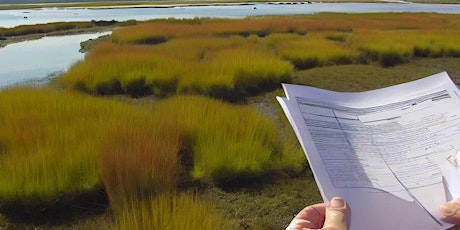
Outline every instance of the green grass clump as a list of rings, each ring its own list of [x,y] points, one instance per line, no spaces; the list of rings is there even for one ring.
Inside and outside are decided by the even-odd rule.
[[[377,61],[384,67],[393,66],[409,62],[413,56],[413,42],[418,39],[419,32],[415,30],[394,30],[386,31],[364,30],[355,32],[358,35],[353,37],[352,43],[356,44],[357,48],[360,52],[360,62],[367,63]]]
[[[73,66],[71,70],[60,77],[60,81],[77,89],[101,95],[126,93],[135,96],[141,96],[145,93],[145,81],[157,75],[159,71],[163,71],[162,74],[167,76],[168,71],[162,63],[166,60],[161,56],[155,56],[153,48],[146,46],[121,46],[108,43],[101,43],[94,48],[87,56],[85,60],[77,63]],[[136,83],[137,81],[138,86],[133,88]]]
[[[149,45],[162,43],[167,41],[169,38],[165,33],[153,32],[148,28],[152,27],[145,24],[137,26],[143,28],[136,30],[131,30],[124,28],[118,28],[113,31],[112,38],[113,41],[120,44],[149,44]],[[129,37],[125,36],[124,37],[124,33],[128,33]]]
[[[319,33],[315,34],[311,33],[306,36],[287,34],[273,34],[267,37],[268,42],[274,46],[280,56],[289,61],[298,69],[306,69],[321,66],[339,64],[348,64],[353,63],[356,59],[356,52],[345,45],[345,36],[337,39],[337,36],[330,35],[326,35]],[[343,41],[339,39],[344,39]]]
[[[282,60],[275,55],[246,39],[222,38],[208,38],[204,37],[202,45],[196,45],[199,39],[179,39],[155,46],[137,45],[126,46],[109,43],[102,43],[94,48],[84,61],[77,63],[66,73],[59,78],[60,82],[67,86],[100,95],[126,93],[135,97],[151,94],[161,96],[178,93],[197,93],[228,100],[233,100],[276,87],[282,82],[288,79],[293,70],[290,63]],[[184,48],[185,52],[178,52],[178,47]]]
[[[99,165],[99,147],[101,138],[107,134],[110,126],[123,124],[130,120],[149,116],[141,110],[135,110],[127,104],[94,98],[70,92],[62,92],[50,89],[17,88],[4,90],[0,92],[1,105],[0,124],[2,128],[0,132],[0,171],[0,192],[1,202],[7,202],[21,201],[35,203],[42,203],[52,202],[56,197],[82,193],[98,188],[101,183]]]
[[[278,86],[280,82],[287,81],[293,70],[291,64],[282,60],[271,53],[264,50],[255,45],[245,42],[235,47],[223,48],[214,52],[209,53],[206,60],[202,60],[198,65],[194,65],[183,78],[179,81],[178,88],[178,92],[185,92],[200,93],[211,96],[225,99],[239,97],[246,97]]]
[[[460,57],[460,47],[458,44],[458,39],[460,39],[460,35],[456,33],[452,33],[451,31],[439,31],[431,33],[427,33],[422,36],[420,35],[418,40],[414,42],[414,56],[419,57],[432,57],[436,58],[443,57]]]
[[[229,105],[219,101],[199,96],[178,96],[159,103],[156,107],[157,111],[176,117],[180,127],[186,137],[187,143],[193,155],[193,168],[190,174],[196,179],[218,182],[224,180],[247,176],[252,177],[271,170],[273,165],[280,162],[281,155],[280,150],[281,145],[275,123],[255,109],[249,107]]]

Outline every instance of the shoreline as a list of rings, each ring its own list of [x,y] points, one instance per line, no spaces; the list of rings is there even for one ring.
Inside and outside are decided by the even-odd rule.
[[[3,37],[3,39],[0,39],[0,49],[9,45],[17,43],[29,41],[36,40],[46,37],[54,37],[74,35],[85,34],[97,33],[106,32],[111,32],[115,26],[109,26],[105,27],[91,28],[81,29],[77,29],[58,31],[51,32],[45,33],[37,33],[25,35],[7,37]]]
[[[64,2],[60,3],[25,3],[15,4],[11,3],[0,4],[0,10],[42,9],[45,8],[63,8],[78,9],[82,8],[89,9],[107,9],[130,8],[164,8],[183,7],[206,6],[221,6],[244,5],[267,4],[300,4],[323,3],[393,3],[408,4],[412,3],[429,4],[460,4],[460,2],[452,0],[442,0],[438,1],[432,0],[414,0],[410,1],[400,0],[330,0],[314,1],[302,0],[280,1],[260,1],[256,0],[250,1],[239,1],[227,1],[223,2],[211,1],[189,1],[185,2],[177,1],[166,1],[162,2],[144,1],[140,1],[128,2],[124,1],[104,2],[80,2],[68,3]]]
[[[166,8],[183,7],[206,6],[229,6],[250,5],[254,5],[258,3],[265,3],[263,2],[246,2],[236,3],[238,2],[233,3],[229,2],[230,3],[180,3],[146,4],[123,4],[119,5],[117,4],[113,5],[111,4],[104,5],[106,4],[99,5],[87,4],[89,5],[83,4],[84,5],[69,3],[61,3],[51,4],[47,3],[41,4],[13,4],[9,5],[15,10],[26,9],[43,9],[56,8],[61,9],[59,8],[72,9],[119,9],[142,8]],[[9,10],[5,9],[5,5],[0,4],[0,10]],[[25,8],[21,8],[22,5]]]

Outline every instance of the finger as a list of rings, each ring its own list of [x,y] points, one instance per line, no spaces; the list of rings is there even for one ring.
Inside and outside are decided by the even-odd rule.
[[[350,214],[350,210],[347,204],[342,198],[338,197],[334,197],[326,208],[325,219],[324,225],[322,229],[325,230],[347,230],[349,225]]]
[[[456,199],[445,203],[441,206],[439,212],[443,215],[442,220],[447,222],[450,223],[456,224],[460,224],[460,198],[458,198]]]
[[[287,226],[286,230],[315,230],[319,228],[314,227],[310,227],[312,226],[310,221],[301,219],[295,219],[297,220],[292,220],[292,221],[288,227]]]
[[[326,205],[322,203],[323,204],[317,204],[309,206],[305,208],[296,215],[293,219],[290,224],[286,229],[286,230],[309,229],[317,229],[322,227],[324,222]]]

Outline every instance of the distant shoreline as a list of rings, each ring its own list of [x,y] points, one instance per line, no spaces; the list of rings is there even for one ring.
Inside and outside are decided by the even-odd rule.
[[[250,5],[255,4],[260,2],[233,2],[199,3],[198,1],[195,3],[187,3],[165,2],[157,2],[159,3],[148,2],[148,4],[145,2],[122,2],[124,3],[113,2],[109,3],[103,2],[73,3],[48,3],[18,4],[0,4],[0,10],[17,9],[29,9],[52,8],[65,8],[78,9],[82,8],[95,9],[106,9],[129,8],[169,8],[181,6],[198,6],[239,5]]]
[[[104,27],[87,28],[83,29],[75,29],[69,30],[57,31],[46,33],[37,33],[25,35],[6,37],[2,39],[0,39],[0,48],[6,47],[8,45],[21,42],[40,39],[46,36],[50,37],[55,36],[65,36],[69,35],[86,34],[97,33],[108,32],[112,31],[112,30],[114,26],[108,26]]]
[[[190,1],[123,1],[101,2],[94,1],[88,2],[77,2],[35,3],[22,3],[18,4],[14,3],[4,3],[5,1],[0,1],[0,10],[21,9],[53,8],[84,8],[103,9],[126,8],[165,8],[191,6],[209,6],[232,5],[250,5],[259,3],[274,4],[290,4],[321,3],[402,3],[400,4],[409,3],[418,3],[441,4],[460,4],[460,2],[456,0],[413,0],[409,1],[401,0],[328,0],[314,1],[302,0],[280,1],[267,1],[259,0],[243,1],[239,0],[219,1],[194,0]]]

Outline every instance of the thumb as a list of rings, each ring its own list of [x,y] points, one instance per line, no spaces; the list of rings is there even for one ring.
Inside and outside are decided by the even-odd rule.
[[[325,230],[347,230],[349,225],[350,215],[350,210],[347,204],[342,198],[338,197],[334,197],[330,202],[326,208],[325,217],[325,221],[322,229]]]
[[[444,203],[441,207],[439,211],[443,215],[442,220],[443,220],[449,223],[456,224],[460,224],[460,197],[456,199],[449,202]]]

